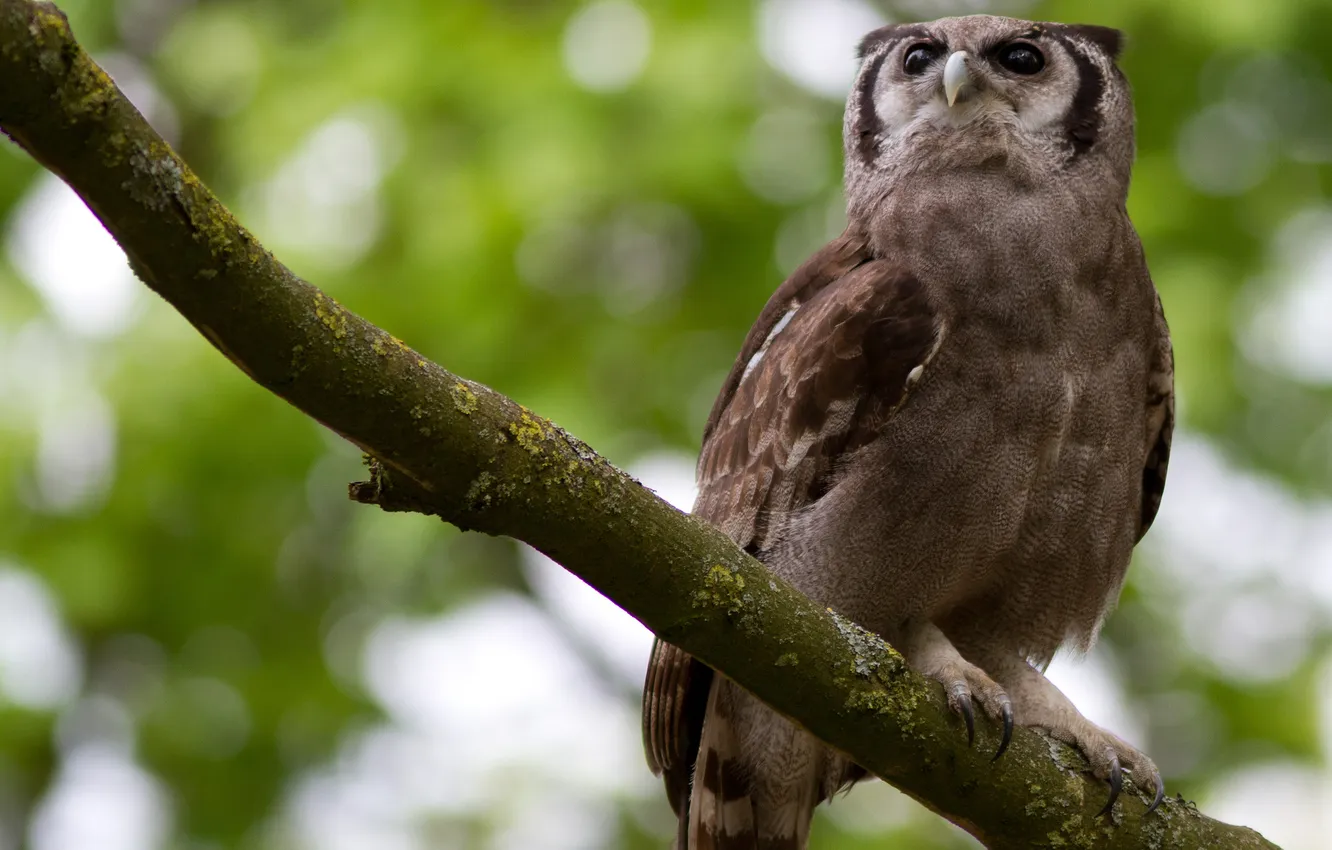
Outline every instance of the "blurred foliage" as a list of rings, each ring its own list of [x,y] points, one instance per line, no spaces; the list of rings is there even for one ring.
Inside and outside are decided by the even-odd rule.
[[[819,95],[768,63],[758,33],[789,0],[756,5],[679,0],[642,4],[649,47],[642,70],[579,65],[575,2],[376,0],[64,0],[74,30],[224,201],[294,270],[450,369],[490,385],[559,422],[619,463],[664,449],[694,453],[707,409],[748,325],[785,272],[838,228],[841,100]],[[8,255],[0,258],[0,487],[0,558],[47,587],[83,661],[75,693],[52,703],[9,701],[0,676],[0,837],[0,847],[16,846],[75,743],[100,736],[128,742],[135,758],[161,782],[174,815],[171,847],[312,847],[282,816],[299,777],[338,758],[339,745],[380,717],[358,669],[362,639],[391,614],[437,615],[500,590],[531,593],[515,544],[465,535],[419,517],[382,515],[346,502],[344,484],[359,477],[357,452],[251,383],[160,301],[142,294],[128,330],[88,335],[64,327]],[[1280,367],[1242,340],[1250,319],[1281,291],[1278,233],[1296,213],[1325,205],[1332,168],[1332,6],[1321,0],[1125,0],[1114,5],[1066,0],[1006,7],[1029,18],[1110,23],[1131,35],[1123,65],[1137,92],[1139,159],[1130,203],[1175,333],[1183,425],[1235,465],[1313,501],[1332,496],[1329,384]],[[1194,588],[1140,563],[1102,642],[1173,791],[1197,797],[1233,770],[1272,759],[1321,765],[1317,692],[1331,634],[1325,609],[1289,593],[1306,629],[1287,673],[1260,683],[1234,674],[1187,641],[1181,607]],[[84,397],[102,398],[111,410],[112,461],[96,488],[64,500],[51,498],[49,476],[80,469],[80,441],[59,442],[51,428]],[[954,847],[965,842],[927,813],[869,829],[853,817],[820,822],[819,848]],[[624,793],[613,846],[664,847],[664,796]],[[415,847],[483,846],[501,813],[475,812],[420,825]],[[10,145],[0,157],[0,220],[14,224],[44,173]],[[950,6],[920,2],[877,7],[884,17],[935,17]]]

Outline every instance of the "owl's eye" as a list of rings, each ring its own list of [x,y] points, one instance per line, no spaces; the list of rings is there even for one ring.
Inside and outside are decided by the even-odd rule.
[[[1024,75],[1034,74],[1042,70],[1045,65],[1045,58],[1038,49],[1028,44],[1014,44],[1005,48],[999,53],[997,58],[1000,65],[1011,72]]]
[[[910,76],[920,75],[937,55],[936,47],[928,44],[917,44],[908,49],[904,58],[903,67],[904,72]]]

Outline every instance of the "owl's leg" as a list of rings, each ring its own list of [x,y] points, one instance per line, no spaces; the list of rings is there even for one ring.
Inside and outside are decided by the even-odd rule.
[[[1043,729],[1053,737],[1079,749],[1089,761],[1093,774],[1110,785],[1110,797],[1100,814],[1109,813],[1121,791],[1123,769],[1131,774],[1140,790],[1154,785],[1155,798],[1148,809],[1148,814],[1159,806],[1164,796],[1164,785],[1159,771],[1151,759],[1123,740],[1086,719],[1053,683],[1023,658],[1014,655],[979,659],[987,671],[1003,684],[1011,698],[1016,720],[1021,725]]]
[[[984,670],[966,660],[943,632],[931,621],[921,618],[908,621],[895,644],[912,667],[943,685],[951,709],[962,716],[966,726],[969,745],[974,742],[974,722],[972,701],[977,702],[985,713],[1003,724],[1002,740],[994,759],[1003,754],[1011,738],[1014,716],[1009,696]]]

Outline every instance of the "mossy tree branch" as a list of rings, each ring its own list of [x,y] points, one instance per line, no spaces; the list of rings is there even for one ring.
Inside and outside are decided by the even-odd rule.
[[[513,536],[534,545],[626,609],[655,632],[724,672],[878,775],[972,833],[990,848],[1071,847],[1144,848],[1273,848],[1253,831],[1213,821],[1179,799],[1147,817],[1142,794],[1127,793],[1109,819],[1095,817],[1107,788],[1087,777],[1081,756],[1033,731],[1018,729],[1008,755],[991,765],[998,736],[987,726],[971,750],[937,687],[913,672],[885,642],[815,604],[739,550],[722,533],[672,508],[560,428],[485,387],[453,375],[295,276],[243,229],[77,44],[61,11],[47,2],[0,0],[0,129],[75,189],[125,250],[136,273],[254,381],[358,445],[374,458],[372,482],[353,486],[352,497],[387,508],[434,514],[461,528]]]

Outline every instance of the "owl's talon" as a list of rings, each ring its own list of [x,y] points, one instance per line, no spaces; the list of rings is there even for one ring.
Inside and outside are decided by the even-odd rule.
[[[1164,800],[1165,792],[1164,782],[1162,777],[1159,772],[1154,770],[1153,775],[1155,786],[1155,796],[1153,802],[1147,809],[1146,814],[1150,814],[1156,810]]]
[[[1103,808],[1098,812],[1097,817],[1105,816],[1110,813],[1122,790],[1122,772],[1119,760],[1117,755],[1111,753],[1108,779],[1111,791],[1109,799]]]
[[[936,625],[928,621],[916,621],[910,625],[900,642],[907,659],[918,670],[942,685],[949,709],[962,717],[966,727],[968,747],[974,747],[977,707],[984,716],[1004,723],[1004,737],[1000,752],[1006,747],[1012,731],[1013,715],[1009,696],[984,670],[965,659]]]
[[[992,763],[998,760],[1005,752],[1011,741],[1014,723],[1011,702],[1005,694],[1000,704],[1000,710],[1002,718],[1003,730],[1000,746],[992,759]]]
[[[969,747],[973,746],[975,729],[974,713],[971,703],[971,694],[964,683],[957,683],[951,688],[950,701],[955,704],[957,710],[961,713],[966,727]]]
[[[1066,696],[1038,670],[1020,658],[1015,660],[991,659],[990,663],[1012,700],[1016,715],[1025,726],[1044,730],[1053,738],[1074,748],[1087,759],[1090,775],[1109,784],[1109,798],[1097,814],[1097,818],[1110,815],[1123,790],[1123,773],[1130,773],[1136,794],[1141,795],[1150,785],[1154,785],[1155,797],[1146,811],[1154,811],[1164,799],[1164,786],[1159,771],[1150,758],[1120,738],[1089,721],[1079,713]]]

